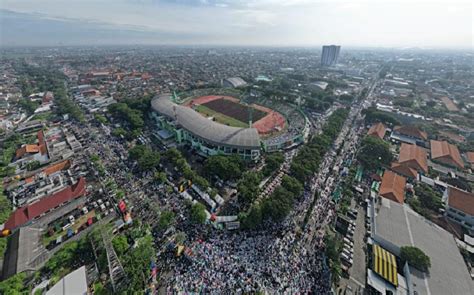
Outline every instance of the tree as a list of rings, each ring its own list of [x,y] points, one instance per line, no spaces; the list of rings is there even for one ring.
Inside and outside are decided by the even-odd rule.
[[[161,213],[158,222],[158,227],[160,230],[164,230],[168,228],[174,221],[175,217],[174,213],[170,211],[164,211],[162,212]]]
[[[165,183],[167,179],[167,176],[165,172],[159,171],[161,172],[155,172],[154,176],[154,180],[158,182],[159,183]]]
[[[296,179],[290,176],[286,175],[285,174],[282,178],[281,186],[287,190],[287,191],[291,192],[294,196],[298,196],[302,193],[303,189],[303,185]]]
[[[129,247],[126,236],[124,235],[119,235],[115,237],[114,237],[112,241],[113,246],[116,252],[119,256],[121,256],[126,252]]]
[[[270,219],[276,222],[282,221],[286,217],[290,211],[292,207],[294,198],[292,193],[288,191],[281,187],[278,187],[269,198],[265,199],[262,205],[262,214],[265,219]]]
[[[357,158],[363,165],[366,168],[370,170],[375,170],[382,165],[388,166],[392,162],[393,157],[390,151],[388,143],[385,142],[381,139],[371,136],[366,136],[363,140],[360,149],[358,153]]]
[[[96,120],[100,123],[105,125],[108,122],[106,117],[100,114],[95,114],[94,116],[95,120]]]
[[[199,202],[191,206],[191,208],[190,217],[193,222],[199,224],[203,224],[205,223],[207,218],[205,210],[206,210],[205,206]]]
[[[262,171],[263,175],[268,176],[272,174],[275,170],[279,168],[284,161],[284,157],[283,153],[279,152],[275,153],[273,153],[266,156],[265,159],[265,166]]]
[[[35,161],[31,161],[26,164],[26,167],[28,171],[32,171],[38,169],[41,165],[39,161],[33,160]]]
[[[221,179],[225,181],[238,178],[241,176],[244,164],[241,158],[237,155],[227,156],[221,155],[211,156],[211,157],[207,158],[204,167],[206,172],[210,175],[217,175]]]
[[[0,282],[0,293],[3,294],[10,294],[8,295],[18,294],[29,293],[28,290],[27,286],[25,283],[26,278],[26,274],[24,272],[16,274],[15,275],[5,280]]]
[[[238,198],[240,203],[244,204],[248,204],[252,203],[259,194],[260,190],[259,185],[261,181],[261,174],[251,171],[247,171],[243,176],[239,182],[237,188],[239,194]]]
[[[160,159],[161,156],[159,152],[155,152],[150,148],[143,145],[137,145],[129,150],[129,155],[130,159],[137,161],[140,170],[144,171],[148,171],[159,166]]]
[[[440,208],[444,208],[441,195],[437,192],[427,185],[423,184],[419,184],[415,189],[416,195],[417,196],[421,206],[428,209],[438,212]]]
[[[420,249],[416,247],[412,246],[403,246],[400,250],[400,258],[404,261],[408,262],[408,264],[417,268],[422,271],[426,272],[431,266],[431,262],[429,257]]]
[[[243,214],[240,219],[242,223],[242,227],[246,229],[254,229],[258,227],[262,222],[263,221],[262,210],[261,206],[259,204],[255,204],[253,205],[252,205],[248,212]]]

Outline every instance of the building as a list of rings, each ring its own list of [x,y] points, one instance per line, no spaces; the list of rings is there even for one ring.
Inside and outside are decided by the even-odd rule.
[[[445,193],[445,197],[447,201],[447,209],[445,212],[445,216],[446,216],[453,221],[460,224],[469,230],[474,234],[474,193],[472,193],[458,189],[454,187],[449,186]]]
[[[242,78],[238,77],[234,77],[230,78],[227,78],[222,81],[223,87],[235,88],[242,87],[246,86],[247,84]]]
[[[395,126],[392,131],[391,138],[398,141],[412,144],[416,144],[422,146],[424,146],[426,141],[428,140],[428,136],[427,133],[411,125],[406,125],[402,126]]]
[[[418,174],[417,170],[410,167],[406,165],[398,163],[399,162],[393,162],[391,163],[391,167],[390,169],[394,172],[401,175],[413,180],[418,179]]]
[[[156,120],[158,129],[158,136],[161,130],[167,130],[164,135],[171,134],[174,138],[177,144],[188,144],[202,155],[207,156],[222,154],[229,155],[236,154],[242,157],[243,159],[256,161],[260,156],[261,140],[256,128],[243,128],[233,127],[221,124],[208,119],[198,113],[191,108],[179,105],[171,101],[171,94],[163,94],[153,99],[151,103],[153,111],[152,117]]]
[[[18,273],[23,272],[32,273],[42,267],[49,257],[49,253],[43,245],[41,237],[45,232],[33,227],[23,227],[18,230],[8,237],[7,245],[3,261],[2,278],[4,280]]]
[[[68,295],[66,294],[84,295],[91,294],[88,289],[86,266],[83,266],[70,273],[65,276],[50,289],[46,291],[46,295]]]
[[[405,165],[418,171],[425,174],[428,174],[427,155],[426,151],[422,148],[415,145],[411,144],[402,143],[400,150],[399,156],[398,163]]]
[[[332,66],[336,64],[337,64],[341,46],[331,45],[325,45],[322,47],[321,64],[323,66]]]
[[[43,217],[52,211],[84,195],[86,191],[85,186],[85,180],[82,176],[74,185],[69,186],[64,189],[49,196],[44,197],[37,201],[19,208],[12,212],[10,216],[4,224],[4,228],[12,231],[20,227],[31,223],[35,220]]]
[[[474,167],[474,152],[467,152],[466,155],[466,157],[471,166]]]
[[[385,135],[386,129],[386,128],[383,124],[379,122],[380,123],[373,124],[368,131],[367,135],[378,137],[378,138],[383,139]]]
[[[431,152],[431,156],[432,160],[449,166],[461,169],[464,168],[464,164],[457,146],[451,144],[445,141],[430,140]]]
[[[428,273],[424,273],[407,264],[399,268],[398,284],[405,282],[406,287],[396,287],[397,293],[392,292],[391,294],[415,294],[421,295],[438,294],[473,294],[474,284],[470,276],[469,272],[452,234],[421,216],[405,205],[382,198],[377,204],[373,199],[369,205],[368,212],[371,222],[371,242],[381,247],[396,256],[400,258],[400,249],[404,246],[414,246],[422,250],[431,259],[431,266]],[[379,294],[389,294],[382,290],[378,290]],[[403,288],[407,288],[407,292],[403,292]]]
[[[399,175],[391,171],[387,170],[383,174],[382,180],[379,191],[379,195],[383,197],[391,200],[398,203],[403,204],[404,200],[406,182],[406,178]]]

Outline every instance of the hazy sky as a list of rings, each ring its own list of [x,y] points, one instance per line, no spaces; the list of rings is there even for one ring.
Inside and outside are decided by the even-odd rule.
[[[93,44],[113,43],[186,44],[295,46],[315,46],[328,43],[348,46],[393,47],[418,47],[473,48],[474,26],[472,1],[462,0],[444,0],[436,1],[414,0],[321,1],[315,0],[176,0],[1,0],[1,13],[0,41],[4,44],[46,43],[79,44],[86,42]],[[12,18],[12,12],[21,13]]]

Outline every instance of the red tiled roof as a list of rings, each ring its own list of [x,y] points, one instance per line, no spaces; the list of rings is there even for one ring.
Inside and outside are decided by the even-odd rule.
[[[85,194],[85,180],[82,176],[77,183],[62,190],[49,196],[43,198],[38,201],[28,205],[19,208],[13,212],[8,219],[5,224],[5,228],[12,230],[23,225],[45,213],[50,210],[62,204],[77,198]]]
[[[71,164],[70,160],[64,160],[64,161],[53,164],[43,169],[43,172],[47,175],[49,175],[58,171],[63,170],[69,168]]]
[[[418,174],[416,170],[404,164],[401,164],[397,162],[392,162],[391,165],[391,170],[399,174],[408,177],[412,177],[410,178],[416,179]]]
[[[471,193],[464,191],[458,189],[453,187],[449,187],[448,203],[450,207],[452,207],[456,209],[472,216],[474,216],[474,193]]]
[[[457,146],[451,144],[446,141],[441,141],[431,140],[430,144],[431,146],[431,156],[433,160],[437,160],[446,164],[456,166],[463,169],[464,165],[463,160],[462,160]]]
[[[379,192],[381,196],[402,204],[404,203],[404,194],[406,182],[406,178],[403,177],[391,171],[387,170],[384,174],[382,180]]]
[[[398,126],[394,127],[394,131],[398,133],[406,136],[413,137],[419,139],[426,140],[429,138],[428,137],[427,133],[411,125],[405,125],[403,126]]]
[[[410,144],[402,143],[399,156],[399,163],[404,164],[419,171],[420,170],[424,172],[424,173],[428,173],[427,156],[426,151],[422,148],[415,145]]]
[[[466,154],[468,161],[472,164],[474,164],[474,152],[467,152]]]
[[[381,139],[383,139],[385,134],[386,129],[384,125],[381,123],[377,123],[373,125],[372,125],[369,130],[367,134],[370,135],[378,137]]]

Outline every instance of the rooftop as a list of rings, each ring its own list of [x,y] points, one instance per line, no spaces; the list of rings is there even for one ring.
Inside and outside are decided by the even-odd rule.
[[[467,152],[466,155],[469,162],[469,163],[474,164],[474,152]]]
[[[88,294],[88,288],[86,271],[86,267],[84,266],[79,268],[68,274],[64,277],[58,282],[50,289],[46,293],[46,295],[64,295],[71,294],[84,295]]]
[[[178,105],[170,100],[171,94],[163,94],[153,99],[151,103],[153,110],[174,120],[185,129],[194,135],[217,145],[225,145],[233,147],[255,149],[260,148],[260,138],[256,128],[243,128],[233,127],[221,124],[208,119],[188,107]]]
[[[431,155],[432,159],[437,160],[437,159],[444,160],[448,160],[452,164],[460,168],[464,168],[464,164],[462,160],[457,146],[451,144],[445,141],[430,140],[431,150]]]
[[[399,159],[399,163],[403,164],[405,163],[409,166],[418,170],[422,170],[424,173],[428,173],[427,156],[426,151],[422,148],[418,146],[410,144],[402,143],[400,150]]]
[[[369,130],[367,134],[370,135],[375,136],[381,139],[383,139],[385,134],[386,129],[384,125],[381,123],[377,123],[373,125],[372,125]]]
[[[12,230],[21,226],[38,217],[52,209],[61,205],[64,203],[77,198],[85,193],[85,179],[81,177],[77,183],[49,196],[43,198],[38,201],[28,205],[19,208],[12,212],[5,224],[5,228]]]
[[[419,295],[440,294],[473,294],[474,290],[474,284],[470,277],[468,270],[460,253],[453,236],[445,230],[422,217],[407,206],[382,198],[380,206],[376,211],[374,233],[374,239],[378,242],[385,242],[397,247],[413,245],[419,248],[429,256],[431,260],[431,267],[428,274],[424,274],[412,268],[411,269],[411,278],[412,284],[411,288]],[[394,249],[387,249],[393,252]]]
[[[453,187],[449,187],[448,190],[448,202],[449,206],[463,212],[472,216],[474,216],[474,193],[472,193],[458,189]]]
[[[379,192],[380,195],[393,201],[403,204],[404,202],[404,194],[406,182],[406,178],[403,177],[391,171],[386,170],[383,176]]]
[[[427,133],[411,125],[405,125],[403,126],[396,126],[394,127],[394,131],[400,134],[407,136],[412,137],[423,140],[427,140],[429,138],[428,137]]]

